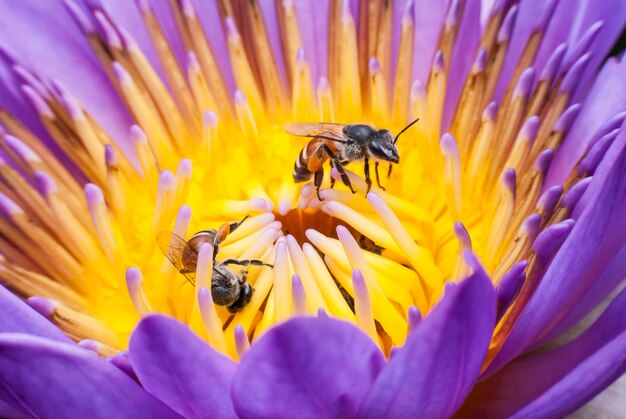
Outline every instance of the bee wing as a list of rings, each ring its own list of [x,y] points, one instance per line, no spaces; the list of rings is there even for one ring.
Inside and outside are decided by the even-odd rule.
[[[157,242],[160,248],[169,260],[180,273],[186,277],[191,284],[195,286],[195,274],[197,262],[197,251],[179,236],[171,232],[164,231],[158,234],[157,238]],[[187,255],[187,259],[183,257]]]
[[[344,128],[348,125],[333,123],[289,123],[284,125],[285,131],[291,135],[307,137],[319,137],[340,142],[346,142],[350,140],[350,138],[344,134]]]

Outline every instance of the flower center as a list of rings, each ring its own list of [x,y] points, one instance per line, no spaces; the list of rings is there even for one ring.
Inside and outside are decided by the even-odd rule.
[[[473,249],[496,283],[524,262],[530,275],[544,268],[546,261],[534,253],[533,243],[541,231],[554,226],[569,231],[565,221],[578,196],[561,194],[594,171],[598,149],[559,187],[542,189],[550,161],[581,106],[569,104],[574,83],[589,57],[578,57],[569,70],[558,72],[565,51],[556,50],[539,78],[530,67],[542,32],[535,30],[506,91],[496,91],[516,11],[494,11],[473,63],[460,73],[452,57],[462,11],[450,8],[430,71],[413,81],[414,10],[410,1],[400,23],[397,59],[391,61],[392,2],[385,2],[378,12],[361,10],[359,38],[349,1],[332,3],[328,48],[328,75],[312,81],[313,62],[305,55],[294,2],[280,2],[281,60],[276,58],[257,2],[240,11],[223,2],[225,50],[234,80],[226,80],[223,66],[189,2],[171,2],[183,52],[174,50],[146,1],[139,5],[163,73],[162,79],[128,32],[116,25],[104,9],[90,6],[88,13],[69,0],[69,6],[135,122],[125,146],[116,144],[64,86],[56,82],[46,84],[18,65],[16,71],[24,81],[23,89],[53,139],[83,177],[93,182],[85,186],[9,114],[0,111],[0,121],[7,132],[6,148],[15,165],[0,161],[0,173],[10,186],[0,203],[10,222],[0,232],[21,250],[6,256],[13,265],[2,273],[12,284],[25,268],[72,292],[47,292],[75,308],[86,307],[83,335],[98,338],[112,347],[121,348],[139,316],[155,311],[167,313],[187,323],[219,349],[235,358],[244,338],[255,339],[275,323],[297,314],[318,315],[322,312],[358,324],[388,352],[406,339],[410,312],[426,314],[442,294],[445,282],[461,279],[469,272],[462,253]],[[365,123],[396,134],[417,116],[421,119],[397,141],[400,159],[387,179],[387,165],[370,161],[371,193],[368,188],[363,160],[349,162],[343,175],[325,163],[319,201],[314,185],[294,183],[293,168],[302,149],[315,139],[290,136],[282,126],[293,122]],[[171,247],[178,236],[183,244],[200,230],[214,231],[242,220],[251,215],[220,243],[215,259],[211,247],[194,248],[198,259],[188,265],[186,253]],[[255,290],[239,308],[214,303],[214,275],[221,269],[241,283],[227,286],[243,290],[248,283]],[[501,338],[515,321],[517,311],[512,309],[500,326]],[[19,284],[22,295],[40,295],[42,287]],[[529,281],[519,300],[525,302],[535,285]],[[64,306],[54,320],[74,319]],[[158,247],[157,238],[166,231],[171,242]],[[79,337],[75,319],[64,323]],[[366,34],[381,33],[373,40]]]

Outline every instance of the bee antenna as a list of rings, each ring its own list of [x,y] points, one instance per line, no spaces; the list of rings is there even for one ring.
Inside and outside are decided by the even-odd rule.
[[[395,144],[402,133],[403,133],[407,130],[413,125],[419,121],[419,118],[417,118],[406,126],[395,136],[394,143]]]

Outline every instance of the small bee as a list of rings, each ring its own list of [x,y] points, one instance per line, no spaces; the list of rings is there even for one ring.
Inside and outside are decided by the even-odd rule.
[[[195,276],[200,246],[204,243],[213,243],[213,268],[211,282],[211,294],[215,304],[226,306],[231,313],[239,312],[249,303],[255,289],[246,281],[247,275],[247,270],[241,270],[238,275],[230,269],[227,265],[254,266],[274,266],[258,260],[252,259],[239,260],[235,259],[226,259],[222,261],[216,261],[220,243],[232,232],[238,228],[249,216],[236,223],[225,223],[216,230],[203,230],[195,234],[187,241],[171,232],[163,232],[158,235],[157,240],[159,246],[169,260],[176,268],[195,287]]]
[[[362,124],[354,124],[348,125],[332,123],[291,123],[284,126],[285,131],[293,135],[313,138],[301,151],[294,165],[293,178],[296,183],[308,181],[313,175],[318,199],[322,200],[319,194],[320,187],[323,179],[323,163],[330,158],[331,167],[335,167],[339,173],[344,184],[354,193],[356,192],[353,188],[343,166],[352,161],[364,159],[364,172],[367,185],[367,193],[371,188],[372,182],[369,171],[369,160],[374,159],[377,185],[384,190],[380,183],[378,168],[381,161],[390,162],[387,177],[391,177],[392,163],[399,163],[399,154],[396,145],[399,136],[419,120],[418,118],[407,125],[395,136],[389,131],[385,129],[378,130],[370,125]],[[331,179],[331,188],[334,184],[334,179]]]

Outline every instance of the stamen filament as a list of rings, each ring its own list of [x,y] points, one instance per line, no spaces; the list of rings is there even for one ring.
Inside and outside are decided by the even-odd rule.
[[[367,263],[360,250],[357,243],[347,229],[340,225],[337,229],[337,233],[347,255],[353,270],[356,269],[360,270],[366,282],[373,304],[374,314],[394,343],[399,344],[403,343],[406,338],[406,322],[396,309],[387,298],[380,287],[371,268]]]
[[[354,299],[356,322],[357,326],[371,338],[374,342],[378,342],[378,336],[374,321],[374,314],[372,310],[372,305],[369,296],[368,288],[361,272],[357,269],[355,269],[352,274],[352,278],[354,293]]]
[[[286,242],[291,262],[301,281],[305,291],[307,307],[307,312],[311,314],[316,313],[318,308],[322,308],[328,311],[328,307],[324,299],[309,265],[301,248],[294,237],[290,235],[286,235]]]
[[[331,122],[335,121],[334,106],[333,98],[328,80],[324,77],[321,77],[318,82],[316,91],[319,114],[320,121],[327,121]]]
[[[240,360],[250,348],[250,344],[244,328],[242,325],[238,324],[234,330],[234,336],[237,355]]]
[[[201,286],[197,294],[199,308],[206,332],[208,340],[212,347],[225,354],[228,354],[228,346],[227,346],[220,319],[217,314],[212,298],[210,290],[205,286]]]
[[[394,82],[392,109],[392,117],[395,125],[400,125],[409,119],[409,106],[410,90],[406,87],[410,85],[413,60],[414,30],[414,1],[410,0],[405,4],[405,8],[401,22],[401,30],[397,58],[396,70]]]
[[[142,284],[143,279],[141,271],[135,267],[131,267],[126,272],[126,283],[129,295],[135,308],[141,317],[144,317],[153,311],[150,305],[147,297],[143,289]]]
[[[463,215],[463,205],[461,181],[461,163],[459,151],[455,139],[447,133],[441,138],[440,145],[444,163],[444,187],[446,192],[447,204],[452,220],[461,220]]]
[[[117,247],[115,238],[101,189],[93,184],[89,183],[84,187],[85,195],[91,216],[92,222],[95,229],[101,245],[109,260],[114,261],[116,253]]]
[[[355,322],[355,317],[338,288],[319,254],[312,245],[308,243],[303,243],[302,248],[303,252],[314,276],[320,290],[329,309],[329,313],[337,317],[342,318],[353,323]],[[318,311],[322,309],[318,307]]]
[[[307,302],[306,293],[302,282],[299,275],[295,274],[292,277],[291,283],[293,306],[293,316],[304,316],[308,314],[307,309]]]
[[[336,98],[338,107],[349,121],[357,119],[361,105],[361,91],[358,61],[358,52],[355,23],[350,10],[349,4],[349,0],[342,0],[341,12],[338,22],[338,30],[336,34],[337,38],[331,40],[335,45],[337,56],[336,66],[331,66],[330,76],[332,76],[331,80],[336,80],[337,84],[333,90],[337,92]]]
[[[277,241],[274,263],[274,283],[273,287],[275,302],[274,301],[275,313],[275,320],[277,323],[286,320],[292,312],[292,302],[291,298],[292,294],[289,267],[289,263],[286,243],[284,237]]]
[[[441,287],[443,283],[443,279],[441,273],[433,261],[431,256],[426,249],[418,245],[408,234],[395,214],[377,194],[369,193],[367,198],[380,217],[391,234],[397,247],[413,267],[428,286],[430,289],[437,289]]]

